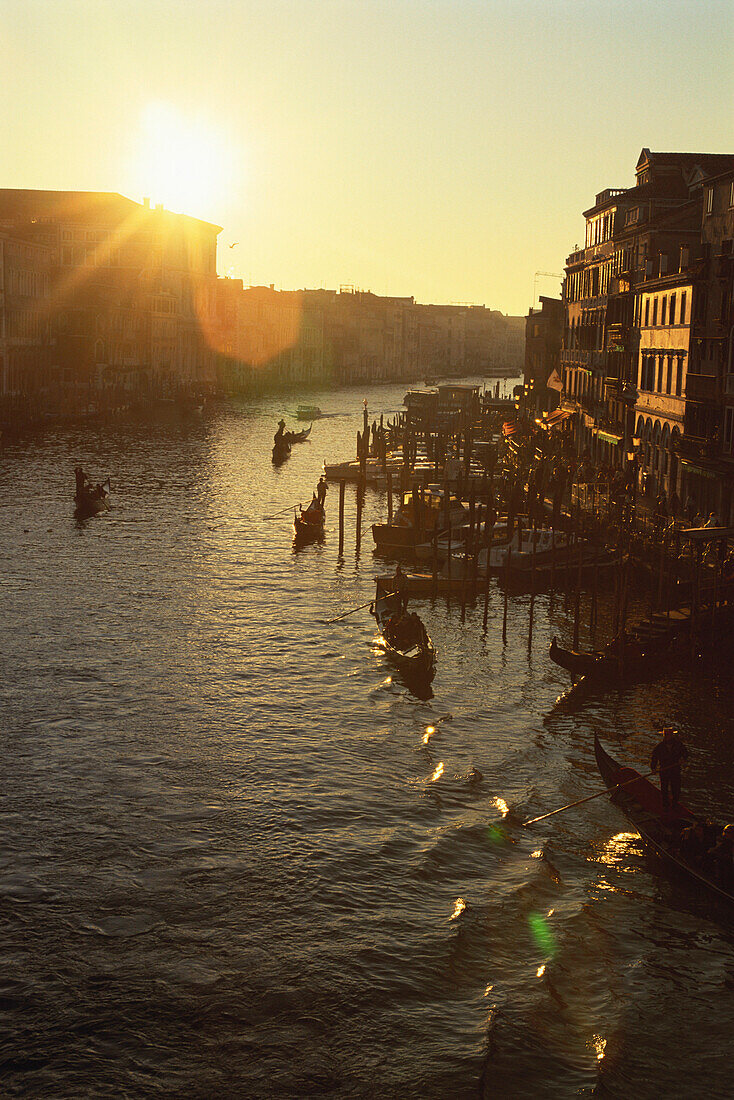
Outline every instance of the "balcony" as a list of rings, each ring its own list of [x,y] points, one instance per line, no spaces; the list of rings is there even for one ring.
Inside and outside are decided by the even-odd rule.
[[[688,373],[686,377],[685,390],[685,396],[687,400],[705,403],[714,402],[717,396],[717,378],[713,375],[700,375]]]
[[[615,188],[608,188],[596,195],[596,206],[599,206],[608,202],[615,198],[625,194],[627,190],[626,188],[619,189]]]

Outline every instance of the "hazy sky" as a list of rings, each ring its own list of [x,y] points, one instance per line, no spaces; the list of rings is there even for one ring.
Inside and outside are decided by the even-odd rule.
[[[632,185],[639,150],[734,152],[734,4],[729,0],[237,0],[0,0],[0,89],[0,187],[119,191],[139,201],[144,197],[224,226],[219,239],[219,272],[286,289],[348,284],[380,294],[413,295],[421,302],[471,302],[524,314],[536,293],[557,294],[558,279],[536,277],[537,272],[561,272],[566,256],[583,237],[583,212],[602,188]]]

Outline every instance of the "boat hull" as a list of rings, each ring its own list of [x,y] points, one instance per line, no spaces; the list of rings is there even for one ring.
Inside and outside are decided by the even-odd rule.
[[[705,889],[710,896],[734,905],[734,896],[702,871],[688,863],[674,848],[671,839],[677,835],[679,827],[691,823],[695,816],[682,804],[674,814],[663,809],[661,791],[634,769],[622,766],[606,752],[595,733],[594,742],[595,757],[600,774],[609,788],[623,782],[625,786],[613,792],[610,797],[637,829],[648,851],[659,860],[668,873],[687,880],[689,884],[698,890]]]
[[[435,650],[430,639],[426,634],[427,641],[407,648],[401,648],[391,643],[385,633],[392,617],[400,610],[401,602],[400,597],[390,592],[389,585],[377,580],[377,592],[374,604],[374,614],[381,632],[381,645],[388,659],[398,668],[405,678],[427,686],[435,677]]]

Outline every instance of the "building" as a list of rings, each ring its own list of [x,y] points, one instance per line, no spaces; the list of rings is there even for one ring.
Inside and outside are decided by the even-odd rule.
[[[54,392],[56,402],[77,410],[91,401],[102,402],[120,391],[169,395],[183,389],[209,389],[214,383],[214,354],[211,343],[214,321],[214,296],[218,226],[136,202],[115,193],[0,189],[0,229],[47,249],[48,285],[49,356],[43,366],[47,392]]]
[[[560,299],[540,296],[540,309],[531,308],[526,319],[525,333],[524,384],[528,392],[532,393],[532,406],[537,416],[555,410],[558,405],[562,386],[560,374],[560,353],[563,330],[564,307]]]
[[[34,415],[41,408],[48,388],[51,339],[49,320],[49,275],[51,252],[46,246],[0,229],[0,422],[11,422],[14,417]]]
[[[644,322],[644,305],[677,293],[677,305],[692,277],[701,278],[700,264],[705,258],[702,245],[701,226],[705,182],[734,168],[734,156],[721,154],[659,153],[643,149],[637,162],[635,187],[606,189],[597,195],[594,205],[585,211],[586,233],[584,249],[577,246],[567,258],[564,285],[564,330],[561,357],[564,408],[574,414],[577,450],[613,467],[625,466],[641,427],[654,435],[637,454],[647,485],[672,492],[681,472],[672,446],[678,446],[680,395],[667,392],[667,375],[652,377],[650,362],[663,359],[679,350],[684,377],[700,375],[699,362],[677,320],[673,325],[658,312],[655,324]],[[639,394],[637,386],[642,375],[643,357],[646,363],[645,383],[654,387]],[[686,405],[684,424],[692,425],[692,402],[692,396]]]

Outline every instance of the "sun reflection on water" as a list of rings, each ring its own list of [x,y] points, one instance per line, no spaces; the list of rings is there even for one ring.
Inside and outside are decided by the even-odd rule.
[[[454,909],[452,914],[449,920],[454,920],[458,918],[465,909],[466,908],[466,904],[463,898],[458,897],[454,904]]]

